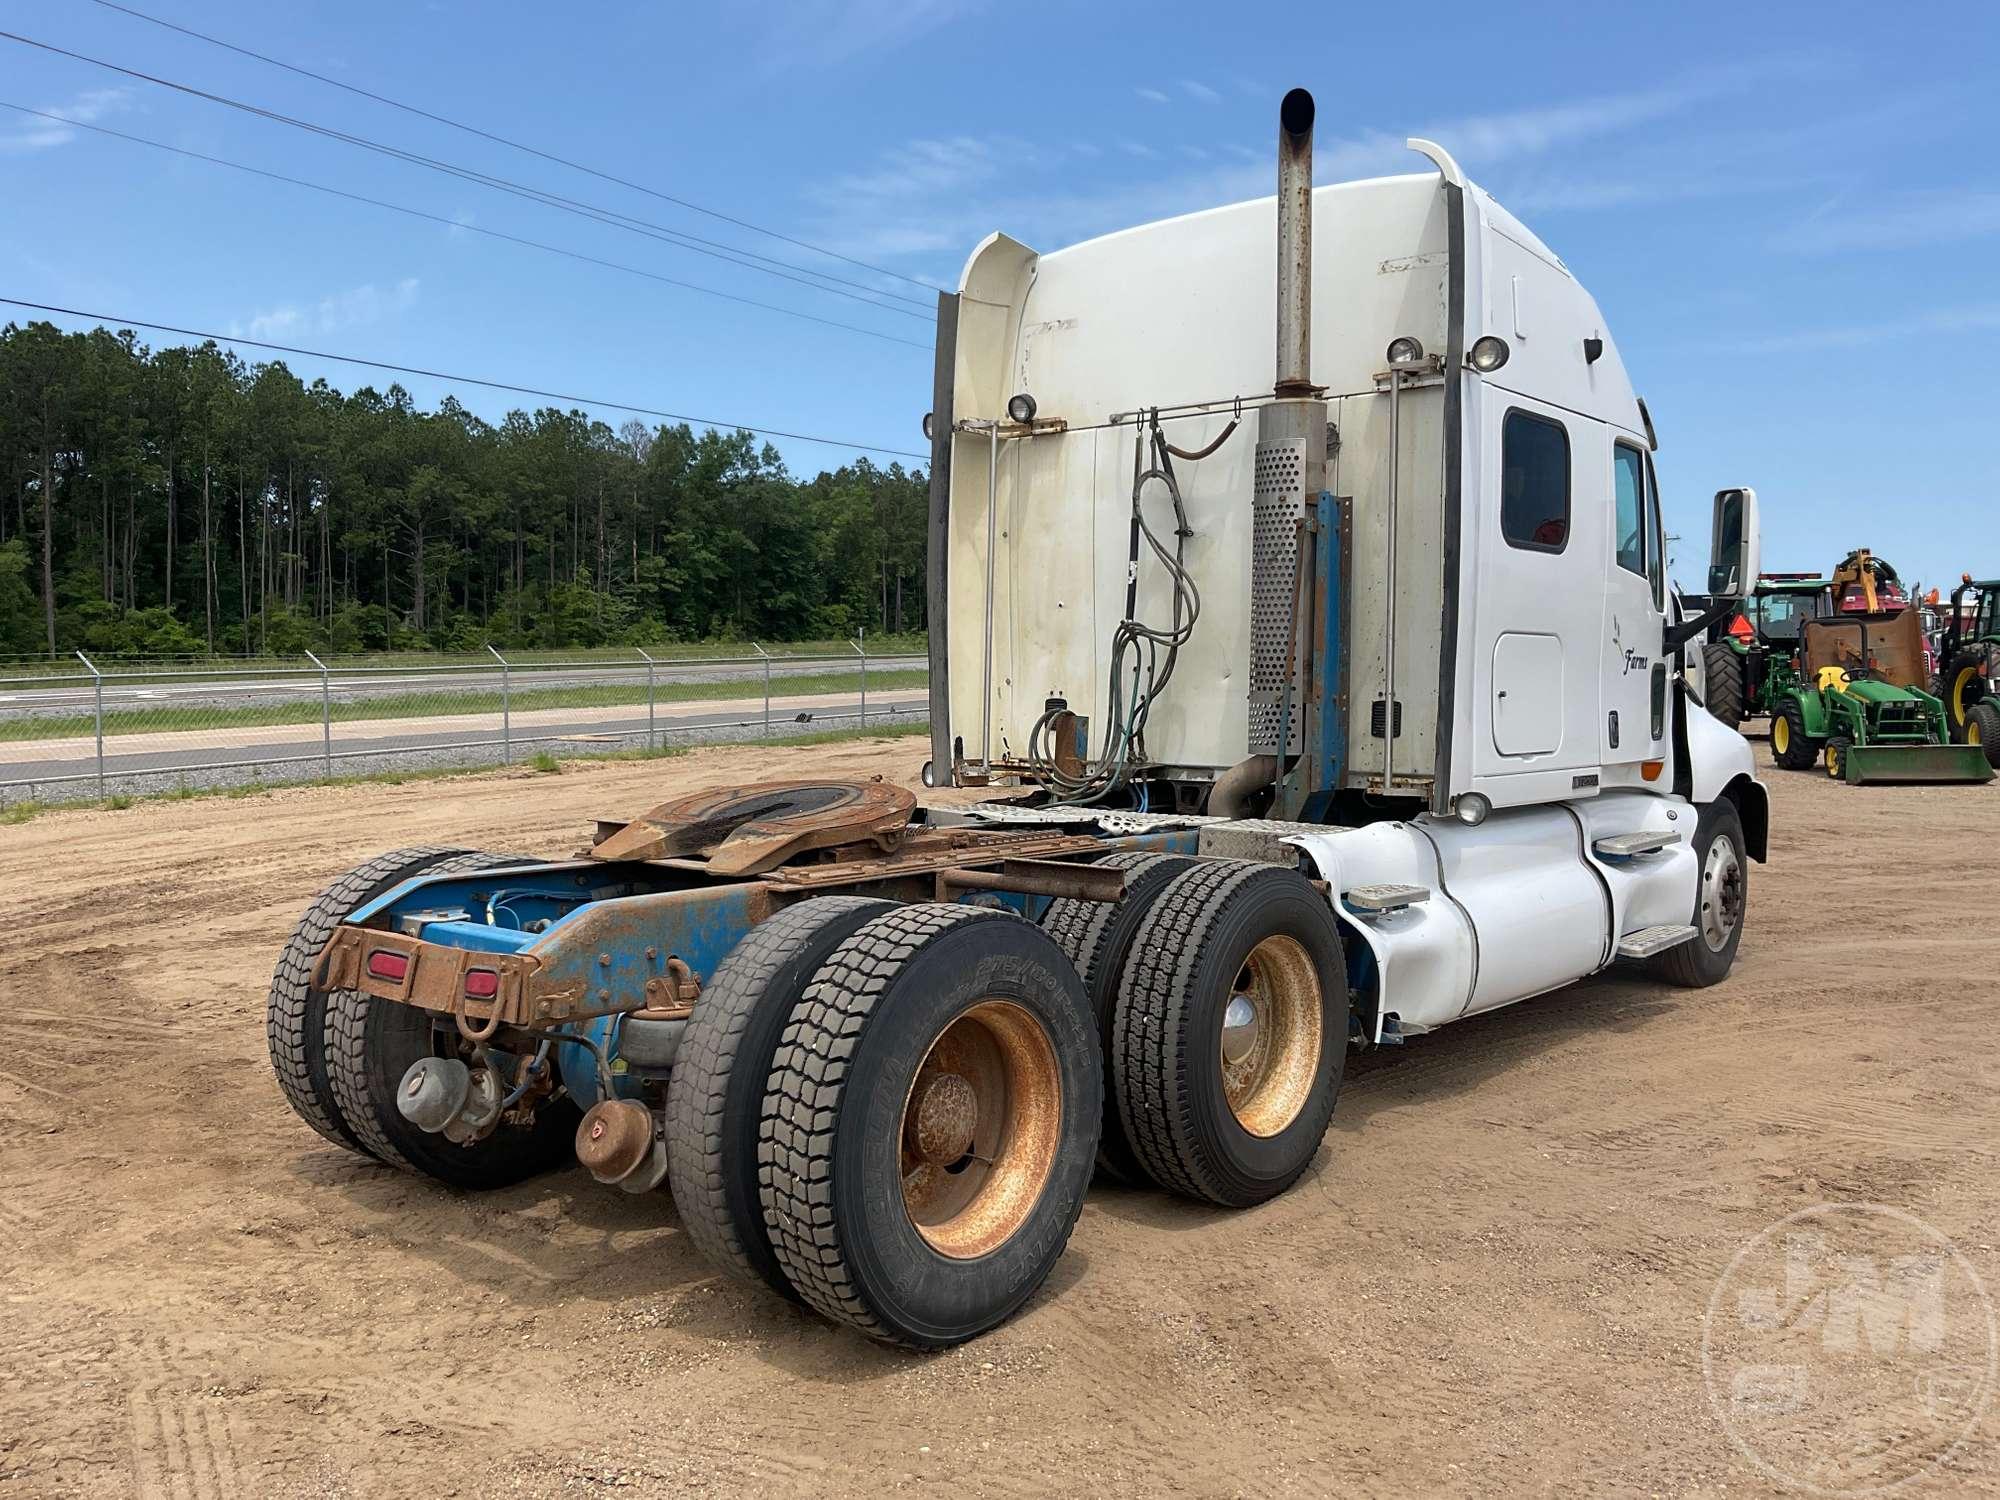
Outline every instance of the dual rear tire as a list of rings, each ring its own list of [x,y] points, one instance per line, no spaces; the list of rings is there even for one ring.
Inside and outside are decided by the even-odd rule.
[[[323,990],[311,982],[312,970],[337,924],[355,911],[414,876],[474,872],[519,862],[511,857],[455,848],[419,847],[388,852],[352,870],[320,892],[294,930],[281,954],[267,997],[267,1048],[280,1089],[296,1114],[327,1140],[359,1155],[463,1189],[481,1190],[507,1186],[568,1162],[576,1116],[574,1106],[562,1101],[538,1109],[531,1124],[502,1123],[478,1140],[462,1146],[416,1128],[396,1107],[395,1090],[411,1064],[426,1056],[456,1056],[458,1039],[426,1013],[403,1005],[378,1003],[355,990]]]
[[[1331,1114],[1346,1052],[1347,1001],[1339,937],[1327,900],[1297,873],[1271,866],[1153,856],[1113,857],[1129,873],[1126,897],[1034,926],[1002,911],[948,904],[890,907],[842,898],[808,900],[754,931],[717,973],[692,1019],[668,1089],[668,1171],[689,1235],[724,1270],[792,1297],[881,1341],[919,1348],[944,1348],[998,1325],[1028,1300],[1054,1267],[1076,1223],[1110,1121],[1131,1174],[1208,1202],[1244,1207],[1280,1193],[1310,1165]]]

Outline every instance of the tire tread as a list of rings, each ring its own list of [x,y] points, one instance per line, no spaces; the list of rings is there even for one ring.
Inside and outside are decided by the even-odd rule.
[[[409,1160],[386,1134],[368,1095],[367,1037],[371,998],[356,990],[329,991],[325,1011],[324,1045],[329,1082],[335,1104],[347,1129],[351,1130],[362,1149],[385,1164],[420,1175],[431,1175]],[[437,851],[444,856],[408,873],[443,874],[462,873],[526,862],[523,857],[464,850]]]
[[[761,1284],[770,1280],[764,1267],[750,1254],[730,1206],[728,1187],[727,1090],[739,1050],[776,974],[832,922],[847,920],[860,911],[887,912],[889,903],[859,896],[818,897],[787,908],[754,928],[719,966],[703,992],[681,1041],[666,1096],[670,1188],[684,1228],[692,1242],[713,1264],[741,1280]],[[761,1096],[766,1080],[760,1077],[755,1084]]]
[[[967,922],[1023,920],[985,908],[946,904],[901,906],[867,924],[835,950],[808,986],[781,1038],[769,1079],[759,1131],[759,1193],[774,1252],[793,1287],[806,1304],[879,1340],[919,1348],[879,1317],[860,1293],[856,1272],[846,1256],[834,1211],[832,1169],[837,1123],[848,1070],[861,1031],[906,962],[941,934]]]
[[[1156,900],[1134,943],[1123,974],[1114,1034],[1114,1075],[1125,1134],[1141,1164],[1164,1187],[1193,1198],[1223,1202],[1224,1185],[1208,1170],[1196,1148],[1195,1098],[1187,1072],[1189,1058],[1178,1042],[1195,995],[1192,984],[1218,913],[1238,888],[1276,868],[1244,861],[1204,861],[1174,879]]]
[[[323,949],[340,921],[380,892],[440,862],[473,852],[445,846],[416,846],[383,853],[348,871],[316,894],[282,950],[267,995],[266,1024],[267,1049],[280,1089],[296,1114],[325,1139],[366,1156],[374,1154],[349,1127],[330,1090],[313,1071],[313,1052],[324,1047],[323,1029],[310,1026],[311,974]]]

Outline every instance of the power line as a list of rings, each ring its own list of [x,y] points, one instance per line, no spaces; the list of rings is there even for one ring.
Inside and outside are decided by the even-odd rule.
[[[90,321],[105,326],[140,329],[215,342],[332,361],[464,385],[477,386],[586,407],[600,407],[716,429],[744,430],[761,435],[865,452],[928,460],[929,454],[677,413],[639,405],[549,391],[495,380],[459,375],[358,357],[132,319],[1,296],[0,304]]]
[[[873,264],[629,180],[442,115],[388,97],[110,0],[93,0],[101,6],[390,107],[554,163],[704,215],[934,292],[938,288],[916,277]]]
[[[320,124],[7,31],[0,31],[1,38],[357,147],[638,234],[873,307],[925,320],[933,315],[928,305],[892,292],[880,291],[831,275],[702,238],[611,209]]]
[[[0,106],[76,129],[80,129],[363,204],[595,265],[711,296],[918,349],[929,350],[931,345],[724,291],[554,245],[318,183],[44,111],[1,100]]]

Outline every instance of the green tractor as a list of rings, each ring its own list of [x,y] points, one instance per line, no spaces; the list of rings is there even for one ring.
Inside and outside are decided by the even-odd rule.
[[[1952,739],[1981,747],[1990,766],[2000,767],[2000,645],[2000,580],[1973,580],[1967,577],[1953,590],[1936,652],[1941,667],[1930,691],[1943,702]]]
[[[1830,610],[1831,580],[1818,574],[1763,574],[1735,620],[1703,648],[1704,703],[1712,715],[1734,729],[1746,719],[1772,714],[1797,685],[1797,659],[1803,625]]]
[[[1770,740],[1774,762],[1787,769],[1807,769],[1823,757],[1828,776],[1854,784],[1877,782],[1985,782],[1994,774],[1981,746],[1951,742],[1944,702],[1919,686],[1924,680],[1924,639],[1919,611],[1905,607],[1894,613],[1836,613],[1810,620],[1803,627],[1795,675],[1775,703]]]

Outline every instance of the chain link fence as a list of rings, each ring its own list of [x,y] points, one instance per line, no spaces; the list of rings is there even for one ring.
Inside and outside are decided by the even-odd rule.
[[[840,650],[768,651],[754,644],[746,655],[685,656],[668,648],[543,655],[487,650],[486,657],[268,659],[245,663],[109,662],[81,654],[60,670],[0,665],[0,804],[62,801],[508,763],[542,754],[575,754],[735,740],[766,740],[823,730],[927,723],[927,660],[921,653],[872,654],[864,638]]]

